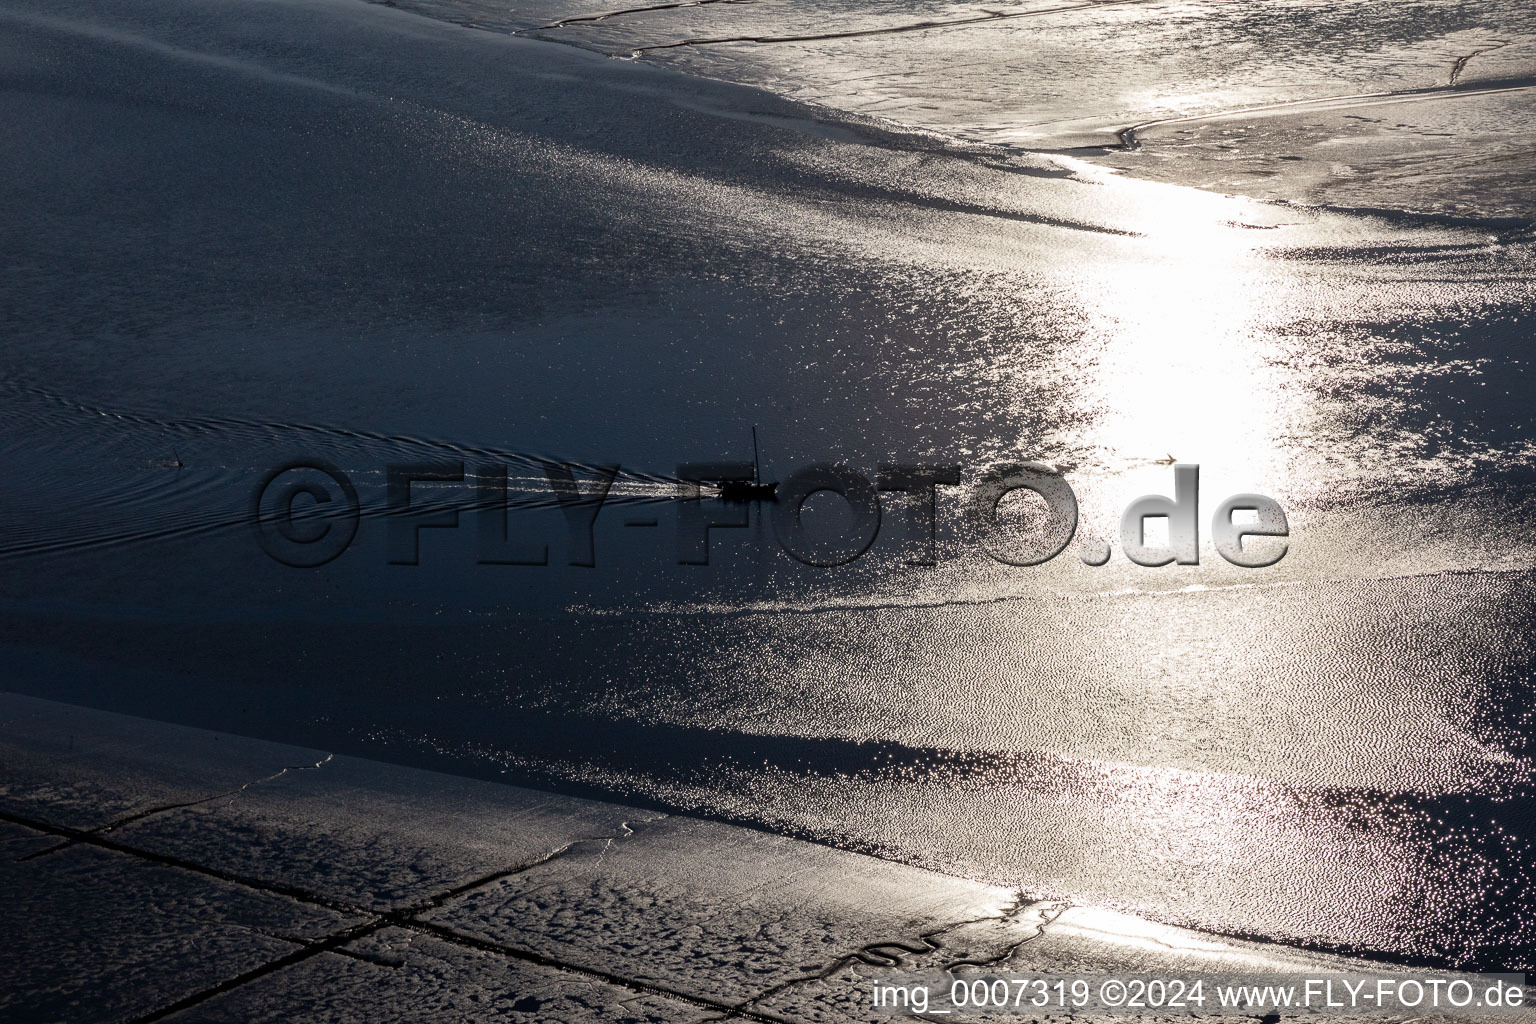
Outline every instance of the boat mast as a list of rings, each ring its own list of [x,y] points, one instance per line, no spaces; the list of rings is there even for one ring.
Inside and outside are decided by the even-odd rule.
[[[760,472],[758,448],[757,433],[757,429],[754,424],[752,431],[754,454],[754,485],[760,484]]]

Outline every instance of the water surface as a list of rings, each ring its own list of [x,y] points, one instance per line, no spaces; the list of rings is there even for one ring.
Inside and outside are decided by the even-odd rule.
[[[1519,159],[1497,160],[1522,112],[1517,92],[1439,95],[1363,128],[1348,110],[1142,128],[1140,151],[1113,151],[1114,126],[1380,89],[1432,89],[1472,44],[1525,31],[1519,5],[1108,4],[957,29],[603,55],[706,33],[801,34],[964,16],[951,6],[875,9],[725,4],[513,34],[601,8],[392,8],[355,2],[0,4],[0,109],[21,144],[4,149],[3,457],[10,485],[0,515],[7,686],[43,696],[467,773],[649,801],[1177,923],[1423,962],[1531,966],[1530,579],[1532,561],[1531,230],[1513,190],[1443,190],[1432,165],[1389,172],[1417,134],[1452,131],[1447,149],[1522,184]],[[1285,559],[1262,571],[1227,565],[1206,542],[1199,566],[1085,565],[1075,546],[1042,567],[1005,566],[982,553],[961,512],[985,466],[1030,460],[1059,466],[1082,502],[1078,541],[1108,542],[1129,499],[1173,489],[1170,460],[1201,465],[1202,519],[1228,494],[1258,491],[1282,502],[1293,532]],[[782,553],[763,511],[712,538],[709,566],[678,565],[678,464],[748,458],[755,423],[772,479],[814,462],[956,464],[964,484],[939,492],[934,566],[910,565],[921,540],[894,494],[870,551],[836,570],[805,566]],[[422,531],[419,566],[388,564],[385,466],[462,462],[468,482],[418,488],[427,501],[469,503],[475,480],[503,467],[518,505],[512,532],[548,545],[549,566],[478,565],[472,509],[457,528]],[[247,501],[264,472],[293,458],[327,459],[354,482],[365,515],[347,553],[317,570],[278,565],[253,540]],[[543,474],[547,463],[621,467],[594,534],[596,566],[579,567]],[[1316,171],[1327,149],[1370,149],[1357,186]],[[1460,73],[1515,81],[1521,69],[1477,56]],[[866,88],[845,77],[894,64],[914,73]],[[835,533],[843,512],[819,498],[808,515]],[[1228,128],[1258,156],[1221,162]],[[1000,75],[998,61],[1033,62],[1051,75]],[[862,88],[894,90],[879,108],[850,100]],[[987,51],[972,74],[949,45]]]

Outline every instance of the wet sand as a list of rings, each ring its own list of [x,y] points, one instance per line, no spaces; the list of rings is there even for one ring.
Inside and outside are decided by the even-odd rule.
[[[1184,165],[1159,140],[1178,126],[1145,129],[1136,159],[1179,184],[1111,172],[1112,155],[1040,153],[830,106],[698,74],[358,2],[0,6],[3,114],[27,142],[4,153],[4,468],[17,485],[0,508],[0,631],[9,690],[308,747],[725,819],[1075,904],[1415,963],[1529,966],[1531,434],[1529,224],[1502,207],[1424,217],[1412,201],[1364,215],[1202,191],[1215,120],[1193,125]],[[963,507],[986,466],[1033,459],[1061,467],[1082,504],[1078,541],[1109,542],[1131,498],[1172,491],[1172,461],[1201,464],[1202,521],[1226,495],[1256,491],[1282,503],[1293,528],[1286,558],[1263,571],[1232,567],[1205,544],[1199,566],[1085,565],[1076,546],[1040,568],[1004,566],[980,552]],[[889,493],[880,538],[851,566],[817,570],[785,556],[763,511],[713,537],[710,566],[678,565],[678,464],[743,458],[756,423],[775,479],[818,461],[960,465],[964,485],[939,494],[934,567],[915,566],[907,510]],[[389,564],[386,465],[462,461],[470,481],[418,492],[460,502],[486,467],[502,466],[528,507],[516,529],[548,547],[549,566],[480,565],[473,509],[453,529],[422,530],[419,566]],[[293,569],[264,555],[247,521],[252,488],[274,466],[303,456],[344,470],[366,510],[352,548],[320,569]],[[579,567],[541,466],[622,467],[595,533],[596,566]],[[1116,105],[1114,126],[1226,106]],[[1293,181],[1343,207],[1381,204],[1297,171]],[[530,7],[533,28],[571,15]],[[1312,95],[1347,92],[1326,75]]]

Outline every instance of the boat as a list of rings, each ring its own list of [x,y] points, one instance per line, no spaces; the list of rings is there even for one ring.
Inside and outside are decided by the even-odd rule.
[[[743,503],[755,501],[775,501],[777,482],[762,482],[756,425],[752,429],[754,458],[753,469],[753,476],[751,480],[730,480],[720,481],[720,496],[723,501],[730,503]]]

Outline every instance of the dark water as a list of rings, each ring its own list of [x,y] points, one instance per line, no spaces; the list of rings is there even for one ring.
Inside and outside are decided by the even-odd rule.
[[[2,150],[3,501],[0,505],[0,628],[10,689],[383,758],[677,807],[1158,919],[1421,962],[1536,967],[1531,915],[1532,426],[1530,224],[1516,217],[1360,215],[1266,204],[847,120],[748,88],[354,3],[42,5],[6,2],[0,15],[0,108],[17,143]],[[1108,542],[1132,497],[1173,491],[1171,460],[1201,465],[1201,519],[1230,493],[1270,494],[1290,517],[1289,553],[1265,570],[1228,566],[1206,542],[1199,566],[1085,565],[1076,544],[1044,566],[1006,566],[984,555],[962,512],[986,466],[1035,460],[1061,467],[1082,505],[1078,541]],[[710,535],[710,565],[679,565],[680,517],[728,509],[676,501],[680,463],[747,460],[756,423],[773,480],[816,462],[843,462],[871,480],[884,462],[960,466],[963,485],[938,490],[933,567],[905,499],[888,492],[869,552],[841,568],[808,567],[783,553],[766,508]],[[246,509],[264,473],[294,459],[329,461],[356,487],[362,517],[348,550],[319,569],[279,565],[257,545]],[[459,528],[421,530],[418,565],[390,564],[386,466],[407,463],[463,470],[465,483],[416,484],[416,500],[459,509]],[[508,478],[510,536],[548,547],[548,566],[479,564],[477,483]],[[552,464],[588,488],[601,466],[620,466],[592,533],[592,567],[546,482]],[[849,526],[837,499],[818,495],[805,515],[829,537]]]

